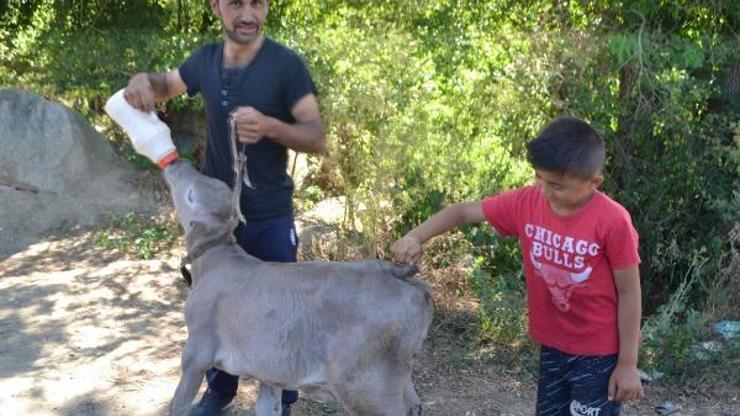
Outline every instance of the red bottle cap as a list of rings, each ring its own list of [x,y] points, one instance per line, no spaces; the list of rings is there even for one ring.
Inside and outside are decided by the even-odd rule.
[[[160,169],[164,169],[166,166],[175,161],[179,159],[178,158],[177,152],[173,151],[164,157],[158,162],[158,167],[159,165]]]

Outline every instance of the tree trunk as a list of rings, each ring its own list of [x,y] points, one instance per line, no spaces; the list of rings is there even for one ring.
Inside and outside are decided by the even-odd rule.
[[[182,0],[176,0],[177,16],[177,28],[179,32],[182,28]]]

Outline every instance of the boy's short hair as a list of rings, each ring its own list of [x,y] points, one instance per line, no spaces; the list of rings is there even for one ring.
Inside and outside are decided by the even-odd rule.
[[[535,169],[565,174],[584,180],[590,179],[601,171],[604,165],[605,155],[605,148],[603,139],[589,124],[579,119],[571,117],[561,117],[551,122],[539,133],[538,137],[527,144],[527,159]]]

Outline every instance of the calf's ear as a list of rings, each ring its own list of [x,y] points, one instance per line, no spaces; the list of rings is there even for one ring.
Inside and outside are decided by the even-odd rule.
[[[217,228],[205,222],[194,220],[189,223],[189,228],[186,232],[186,238],[189,246],[197,245],[200,242],[209,241],[219,236]]]
[[[200,237],[207,237],[214,233],[214,227],[209,225],[205,222],[200,221],[196,220],[192,220],[189,224],[190,228],[189,233]]]
[[[234,230],[229,225],[228,221],[221,219],[220,216],[207,216],[209,217],[191,220],[189,224],[189,230],[187,233],[189,238],[208,239],[219,237],[226,233],[230,233]]]

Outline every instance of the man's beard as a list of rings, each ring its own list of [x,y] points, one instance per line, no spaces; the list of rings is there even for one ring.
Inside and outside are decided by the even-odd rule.
[[[260,33],[260,29],[258,26],[254,33],[250,35],[242,36],[238,35],[235,30],[229,30],[224,27],[224,32],[229,39],[234,42],[240,44],[245,45],[249,44],[259,37]]]

